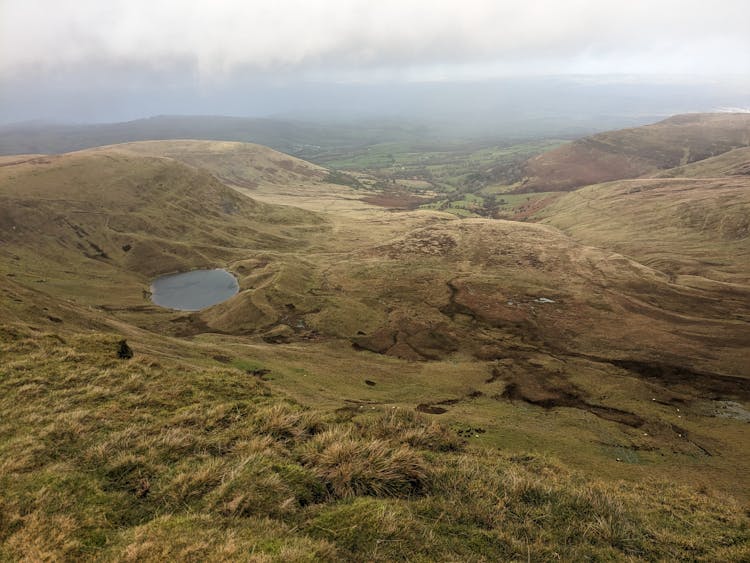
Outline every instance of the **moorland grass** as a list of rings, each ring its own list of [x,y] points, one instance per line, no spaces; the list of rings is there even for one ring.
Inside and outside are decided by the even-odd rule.
[[[5,326],[0,343],[0,407],[5,414],[0,425],[0,560],[26,559],[303,561],[308,560],[596,560],[741,560],[750,556],[750,521],[730,499],[657,481],[632,484],[591,480],[551,459],[467,446],[460,437],[421,414],[403,409],[346,409],[317,411],[295,404],[243,370],[229,367],[207,368],[138,352],[132,360],[116,359],[117,334],[65,334],[41,333],[23,325]]]

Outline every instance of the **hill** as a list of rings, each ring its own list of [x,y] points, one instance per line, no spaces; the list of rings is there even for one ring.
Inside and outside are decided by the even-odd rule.
[[[371,194],[354,177],[339,173],[335,176],[327,169],[263,146],[250,143],[189,140],[172,140],[168,141],[150,141],[121,144],[91,150],[95,152],[103,150],[138,156],[147,156],[171,159],[211,174],[222,183],[256,199],[318,210],[331,207],[363,206],[362,199]]]
[[[20,283],[39,288],[52,295],[108,306],[143,306],[141,290],[150,277],[169,272],[219,265],[246,255],[248,249],[278,249],[302,244],[297,233],[326,228],[323,220],[311,213],[296,209],[273,207],[239,195],[207,173],[170,160],[126,155],[116,151],[95,151],[48,157],[36,157],[0,167],[0,224],[2,228],[2,272]]]
[[[750,284],[750,184],[749,177],[729,177],[723,178],[674,178],[625,180],[586,187],[566,195],[537,214],[537,218],[557,227],[580,241],[622,253],[666,274],[672,279],[686,281],[691,276],[697,284],[700,278],[744,286]]]
[[[0,421],[0,486],[11,493],[0,498],[0,557],[137,559],[358,560],[553,559],[673,559],[740,560],[748,554],[746,429],[750,388],[747,292],[741,219],[746,209],[739,175],[697,192],[708,219],[682,222],[664,253],[682,259],[676,241],[694,231],[692,244],[723,253],[714,270],[668,272],[645,254],[617,252],[612,245],[629,236],[628,215],[641,218],[653,194],[694,199],[688,180],[660,179],[629,196],[618,182],[611,215],[622,215],[622,229],[591,243],[564,221],[582,212],[564,195],[547,225],[485,219],[464,220],[434,211],[399,212],[361,201],[367,191],[333,183],[327,170],[255,145],[194,140],[136,143],[56,156],[17,157],[0,163],[0,296],[1,406],[13,415]],[[237,276],[241,292],[225,302],[193,314],[157,308],[148,300],[148,284],[156,274],[205,266],[224,267]],[[659,214],[637,228],[670,229],[683,208],[659,205]],[[117,342],[126,337],[136,354],[132,360],[116,359]],[[607,185],[591,187],[592,198],[608,192]]]
[[[724,114],[687,114],[673,117],[652,125],[603,133],[575,141],[531,159],[526,164],[526,179],[517,190],[521,192],[548,191],[567,191],[586,185],[621,179],[634,178],[693,163],[742,147],[750,146],[750,114]]]
[[[748,286],[750,279],[750,158],[750,148],[738,148],[717,156],[658,172],[650,178],[630,179],[587,186],[560,197],[535,215],[536,219],[559,228],[583,242],[623,253],[676,279],[689,283],[730,283],[735,290]]]
[[[114,144],[153,140],[192,139],[257,143],[292,154],[297,154],[312,158],[321,153],[335,152],[343,147],[350,149],[376,144],[385,141],[401,140],[422,141],[430,130],[426,125],[384,120],[340,123],[335,121],[321,123],[290,119],[254,118],[223,116],[195,116],[163,115],[126,122],[90,124],[23,123],[0,126],[0,156],[27,153],[55,154]]]
[[[691,164],[677,167],[658,173],[656,177],[711,178],[733,176],[750,176],[750,148],[745,147],[732,150],[715,157],[704,159]]]

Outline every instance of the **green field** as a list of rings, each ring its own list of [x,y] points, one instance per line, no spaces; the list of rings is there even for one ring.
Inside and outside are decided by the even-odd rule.
[[[520,166],[530,157],[563,144],[561,140],[541,140],[516,144],[484,146],[476,143],[457,143],[443,147],[437,147],[433,145],[420,146],[413,143],[382,143],[359,150],[350,151],[344,156],[335,155],[318,157],[315,161],[335,169],[364,172],[385,180],[419,179],[429,182],[432,190],[440,192],[473,191],[490,186],[511,184],[521,177]]]

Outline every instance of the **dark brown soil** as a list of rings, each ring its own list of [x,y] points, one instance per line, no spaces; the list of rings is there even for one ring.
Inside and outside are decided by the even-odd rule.
[[[604,405],[594,404],[588,401],[584,392],[562,376],[551,374],[541,374],[530,370],[521,377],[513,373],[506,374],[501,378],[508,384],[500,397],[509,400],[520,400],[547,409],[562,407],[574,408],[587,411],[600,418],[633,427],[640,427],[645,423],[644,419],[633,413]]]
[[[423,403],[417,405],[416,410],[420,412],[431,414],[442,414],[448,411],[446,409],[441,407]]]
[[[425,198],[418,197],[405,190],[394,190],[390,191],[386,191],[370,196],[363,198],[364,202],[395,210],[412,210],[417,208],[426,202]]]
[[[744,400],[750,399],[750,379],[717,374],[698,372],[686,367],[659,363],[633,360],[609,360],[610,363],[633,373],[639,377],[673,388],[686,388],[700,392],[701,396],[717,399],[738,398]]]

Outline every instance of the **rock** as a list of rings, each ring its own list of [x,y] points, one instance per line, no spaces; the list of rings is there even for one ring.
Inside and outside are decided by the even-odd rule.
[[[119,359],[130,359],[134,356],[133,351],[129,345],[128,345],[126,340],[121,340],[118,344],[117,354]]]

